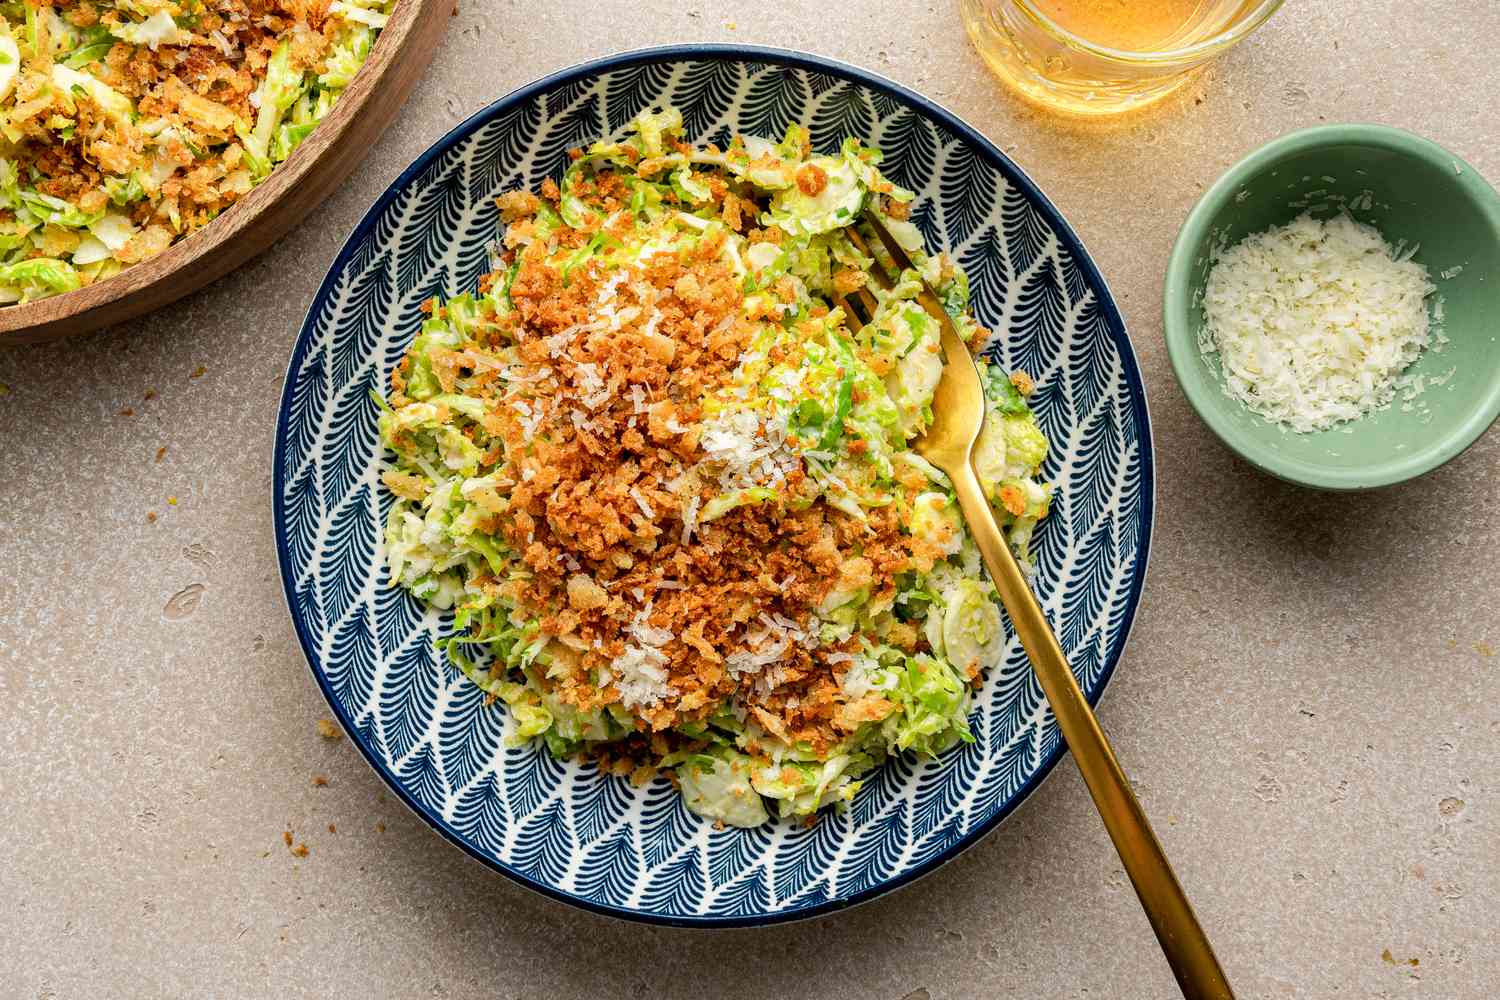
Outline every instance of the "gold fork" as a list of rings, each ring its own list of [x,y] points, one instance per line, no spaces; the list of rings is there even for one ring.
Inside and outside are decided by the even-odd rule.
[[[916,301],[940,324],[945,365],[932,402],[933,422],[914,450],[949,476],[964,517],[1077,764],[1182,991],[1191,1000],[1234,997],[1203,930],[1072,671],[1036,597],[1005,540],[972,467],[972,451],[983,426],[985,406],[980,376],[971,354],[925,280]],[[878,300],[865,288],[835,298],[856,329],[873,319]],[[911,260],[873,211],[863,216],[899,271],[915,270]],[[890,289],[891,279],[878,260],[869,272],[883,288]],[[856,228],[844,230],[863,255],[874,258]]]

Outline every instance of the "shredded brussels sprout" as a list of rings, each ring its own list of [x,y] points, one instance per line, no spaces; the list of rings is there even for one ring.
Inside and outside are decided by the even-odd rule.
[[[965,276],[944,254],[929,254],[905,214],[910,195],[880,175],[878,152],[851,140],[832,156],[812,152],[807,131],[795,125],[779,140],[738,138],[726,149],[688,147],[678,111],[645,112],[625,137],[579,150],[557,183],[497,200],[504,226],[496,268],[475,293],[433,302],[381,403],[380,436],[391,457],[381,481],[393,495],[383,540],[392,583],[455,615],[448,659],[510,712],[509,739],[538,741],[557,756],[588,755],[616,774],[674,773],[688,809],[712,821],[744,827],[849,803],[867,774],[893,753],[937,754],[974,738],[967,723],[972,691],[1006,642],[1000,610],[946,478],[911,449],[929,424],[942,365],[938,324],[916,302],[919,274],[894,275],[889,291],[871,279],[872,261],[847,232],[879,211],[967,337],[980,341]],[[1049,507],[1053,488],[1038,475],[1048,447],[1027,402],[1031,378],[983,366],[989,406],[975,461],[983,487],[1024,563],[1032,531]],[[266,140],[294,103],[269,80],[255,137]],[[872,320],[855,330],[837,303],[861,285],[877,296]]]

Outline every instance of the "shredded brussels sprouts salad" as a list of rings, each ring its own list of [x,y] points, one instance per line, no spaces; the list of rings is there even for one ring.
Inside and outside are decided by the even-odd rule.
[[[66,0],[48,3],[0,1],[0,303],[22,302],[87,286],[156,254],[208,222],[262,180],[304,140],[355,77],[395,0]]]
[[[892,753],[934,754],[972,738],[967,720],[970,693],[1005,641],[1000,609],[945,477],[910,448],[932,420],[931,401],[942,370],[938,325],[915,301],[919,277],[908,271],[886,292],[868,279],[876,266],[846,234],[868,212],[878,212],[935,288],[966,339],[979,345],[988,335],[968,313],[968,281],[944,254],[928,254],[906,208],[912,196],[880,175],[880,153],[850,138],[837,155],[812,155],[807,130],[794,125],[780,142],[739,137],[726,149],[687,146],[677,111],[641,114],[626,139],[576,151],[561,183],[497,199],[505,231],[477,293],[434,302],[381,402],[380,436],[391,454],[381,479],[394,496],[384,540],[392,581],[435,607],[455,609],[456,634],[441,643],[448,658],[512,714],[514,741],[540,740],[557,757],[583,756],[638,781],[667,770],[696,814],[742,828],[850,801],[864,776]],[[985,367],[990,407],[975,461],[982,484],[1021,559],[1053,492],[1037,475],[1048,446],[1027,404],[1030,378]],[[880,301],[874,320],[855,332],[835,300],[867,284]]]

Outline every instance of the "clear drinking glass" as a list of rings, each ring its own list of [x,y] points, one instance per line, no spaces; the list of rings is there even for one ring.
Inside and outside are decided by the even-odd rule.
[[[960,0],[961,13],[972,41],[993,72],[1023,96],[1050,109],[1082,115],[1108,115],[1140,107],[1162,98],[1188,80],[1194,72],[1244,39],[1281,7],[1283,0]]]

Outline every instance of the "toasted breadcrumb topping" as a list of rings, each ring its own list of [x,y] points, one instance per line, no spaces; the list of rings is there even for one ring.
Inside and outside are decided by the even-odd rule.
[[[517,345],[524,371],[490,379],[477,357],[439,354],[435,368],[446,392],[460,376],[487,401],[486,428],[504,440],[510,490],[490,525],[530,570],[524,578],[480,581],[538,616],[556,663],[551,679],[559,698],[586,711],[622,701],[639,713],[641,732],[661,732],[707,716],[728,699],[744,703],[769,732],[825,750],[890,703],[874,698],[853,709],[840,689],[839,647],[819,647],[806,630],[816,608],[835,585],[870,586],[877,599],[894,597],[896,576],[941,558],[935,546],[904,531],[895,506],[861,520],[821,503],[796,511],[783,501],[741,507],[689,532],[684,515],[716,494],[703,477],[702,403],[727,385],[757,324],[744,314],[744,294],[715,240],[683,253],[656,253],[632,270],[608,273],[595,261],[564,276],[550,260],[555,251],[539,240],[519,250],[509,296],[517,311],[503,333]],[[580,248],[609,227],[621,193],[606,173],[591,192],[602,212],[592,225],[557,233],[558,248]],[[631,698],[628,671],[645,648],[659,656],[663,674],[657,697]],[[506,196],[501,206],[523,230],[542,202]],[[383,480],[398,495],[421,499],[412,477],[388,469]],[[790,500],[807,473],[795,459],[783,473]],[[655,641],[643,644],[631,630],[641,622]],[[393,384],[393,405],[407,403],[398,378]],[[596,321],[605,303],[613,316],[602,330]],[[910,490],[922,489],[924,477],[908,476]],[[927,647],[924,639],[907,636],[913,651]]]
[[[840,157],[814,156],[797,127],[777,146],[695,150],[660,126],[672,113],[637,119],[638,140],[570,152],[564,179],[495,199],[503,228],[477,295],[424,302],[422,331],[392,372],[380,436],[399,460],[380,474],[393,500],[386,536],[392,577],[418,597],[457,611],[446,655],[494,700],[510,704],[514,738],[542,737],[555,754],[586,751],[602,769],[641,783],[666,766],[694,810],[743,826],[765,817],[756,794],[799,800],[794,813],[854,794],[850,781],[892,750],[941,748],[967,738],[966,693],[1002,632],[990,587],[960,577],[980,573],[941,476],[908,450],[926,423],[941,361],[937,326],[912,300],[921,283],[905,276],[895,291],[869,284],[872,262],[841,229],[864,198],[879,199],[893,225],[904,220],[909,197],[874,172],[875,153],[847,143]],[[1050,500],[1050,488],[1032,481],[1046,446],[1024,402],[1031,380],[988,374],[1006,392],[1004,444],[993,434],[985,489],[1021,547]],[[921,256],[924,275],[961,312],[968,290],[946,255]],[[831,302],[868,286],[882,305],[862,329]],[[959,334],[977,342],[988,333],[963,314]]]

